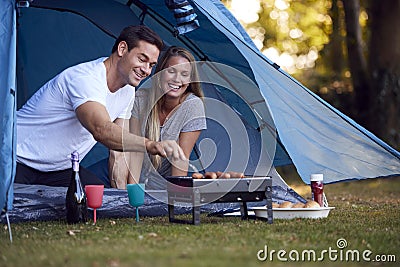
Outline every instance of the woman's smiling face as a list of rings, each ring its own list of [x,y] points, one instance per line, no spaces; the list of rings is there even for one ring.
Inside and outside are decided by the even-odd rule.
[[[191,78],[191,65],[189,61],[185,58],[180,56],[172,56],[168,61],[165,67],[167,67],[162,71],[161,78],[161,86],[167,97],[179,98],[186,90],[190,82]]]

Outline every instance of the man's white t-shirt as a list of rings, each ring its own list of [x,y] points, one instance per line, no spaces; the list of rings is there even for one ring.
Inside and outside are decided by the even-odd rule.
[[[106,79],[106,70],[103,62],[106,58],[99,59],[74,66],[65,70],[48,82],[37,91],[17,113],[17,161],[28,166],[41,171],[53,171],[71,168],[70,155],[73,151],[78,151],[81,160],[89,152],[96,142],[91,133],[82,126],[75,114],[76,108],[87,101],[95,101],[105,106],[112,121],[118,118],[129,119],[135,95],[135,90],[133,86],[127,85],[114,93],[109,92]]]

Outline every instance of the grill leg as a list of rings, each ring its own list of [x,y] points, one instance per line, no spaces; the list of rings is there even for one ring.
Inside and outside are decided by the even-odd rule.
[[[200,207],[193,207],[192,210],[192,224],[197,225],[201,224],[200,223]]]
[[[272,200],[272,184],[267,186],[265,193],[267,205],[267,209],[268,223],[271,224],[273,223],[273,217]]]
[[[170,198],[168,198],[168,208],[169,222],[174,222],[175,218],[174,217],[174,201]]]
[[[200,223],[200,193],[198,189],[195,189],[193,193],[193,200],[192,215],[193,215],[192,219],[192,223],[195,225],[199,225]]]
[[[244,220],[248,219],[248,214],[247,203],[245,202],[240,202],[240,207],[241,219]]]

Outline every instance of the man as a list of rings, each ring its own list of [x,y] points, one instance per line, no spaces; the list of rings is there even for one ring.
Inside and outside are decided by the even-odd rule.
[[[175,141],[154,142],[130,133],[127,129],[129,123],[123,122],[130,118],[130,113],[134,99],[135,87],[145,78],[149,76],[163,46],[163,42],[157,34],[146,26],[129,26],[123,30],[113,46],[111,55],[107,58],[102,58],[70,67],[59,74],[39,89],[17,113],[17,169],[15,183],[41,184],[55,186],[69,186],[71,164],[69,156],[74,150],[79,152],[81,160],[98,141],[110,149],[110,154],[114,151],[131,151],[142,152],[146,151],[151,154],[171,157],[175,159],[185,159],[183,152]],[[81,168],[81,178],[83,184],[99,184],[103,183],[98,178]]]

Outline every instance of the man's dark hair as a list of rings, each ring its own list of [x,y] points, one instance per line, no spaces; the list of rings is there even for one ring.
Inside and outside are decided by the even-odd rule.
[[[161,51],[164,45],[162,40],[158,34],[148,27],[143,25],[130,25],[132,26],[125,27],[122,31],[119,36],[116,40],[114,45],[112,49],[112,54],[118,49],[118,45],[121,41],[125,41],[128,46],[128,51],[138,46],[138,41],[144,41],[154,45]]]

